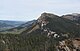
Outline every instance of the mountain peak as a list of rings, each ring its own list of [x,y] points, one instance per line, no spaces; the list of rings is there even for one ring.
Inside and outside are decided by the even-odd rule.
[[[46,12],[42,13],[40,17],[48,17],[52,18],[54,16],[58,16],[56,15],[51,13],[47,13]]]
[[[50,16],[55,15],[51,13],[47,13],[45,12],[40,15],[45,16]]]
[[[47,21],[51,18],[58,17],[60,17],[54,14],[50,13],[43,12],[45,13],[42,13],[40,17],[38,19],[39,23],[41,21],[45,21],[43,20]]]

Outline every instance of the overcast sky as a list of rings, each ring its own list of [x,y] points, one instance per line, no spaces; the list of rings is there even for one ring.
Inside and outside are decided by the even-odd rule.
[[[0,0],[0,20],[9,20],[22,21],[27,21],[31,20],[36,19],[40,16],[41,13],[45,12],[49,12],[54,14],[61,15],[69,13],[80,13],[80,0]]]

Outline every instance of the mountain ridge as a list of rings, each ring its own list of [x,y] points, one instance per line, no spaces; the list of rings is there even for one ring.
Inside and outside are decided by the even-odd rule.
[[[40,17],[37,19],[37,23],[34,25],[38,25],[38,27],[40,27],[35,30],[40,29],[41,29],[42,24],[41,26],[42,22],[44,22],[48,25],[45,27],[47,27],[52,31],[54,31],[61,34],[61,33],[65,34],[69,33],[67,34],[75,34],[77,36],[76,34],[80,33],[79,30],[80,32],[80,25],[76,25],[76,22],[74,22],[71,20],[64,18],[61,17],[50,13],[42,13]],[[27,31],[24,31],[24,33],[27,33]],[[32,32],[34,32],[33,30]],[[30,29],[31,29],[31,28],[30,27]],[[30,30],[29,29],[29,31],[30,31]],[[77,31],[76,32],[76,30],[77,30]]]
[[[11,31],[9,30],[11,33],[8,32],[5,34],[0,33],[0,50],[3,51],[59,51],[57,50],[62,51],[64,50],[67,51],[79,50],[80,42],[80,25],[76,25],[77,22],[75,22],[71,20],[64,18],[61,17],[50,13],[42,13],[40,17],[36,20],[35,20],[28,22],[28,24],[30,24],[31,25],[27,25],[27,23],[22,24],[23,25],[21,25],[18,27],[12,29]],[[5,30],[4,33],[6,32]],[[14,32],[11,32],[12,31]],[[64,48],[61,48],[62,47]]]
[[[80,14],[76,13],[71,13],[73,14],[69,14],[63,15],[60,17],[65,18],[71,20],[80,24]]]

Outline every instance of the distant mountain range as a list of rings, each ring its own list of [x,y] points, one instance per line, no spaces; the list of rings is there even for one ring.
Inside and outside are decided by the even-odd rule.
[[[35,23],[36,22],[36,20],[28,21],[28,22],[17,22],[16,20],[15,22],[13,20],[14,24],[9,24],[8,29],[5,30],[5,29],[2,31],[0,31],[6,34],[6,33],[11,33],[11,34],[18,34],[26,30],[27,29],[32,26],[33,23]],[[10,23],[13,23],[10,21]],[[5,26],[6,29],[7,27]],[[12,25],[12,26],[11,25]],[[11,26],[11,27],[10,27]]]
[[[20,25],[25,23],[26,22],[18,21],[12,21],[4,20],[0,20],[0,31],[3,30],[12,28],[20,26]]]

